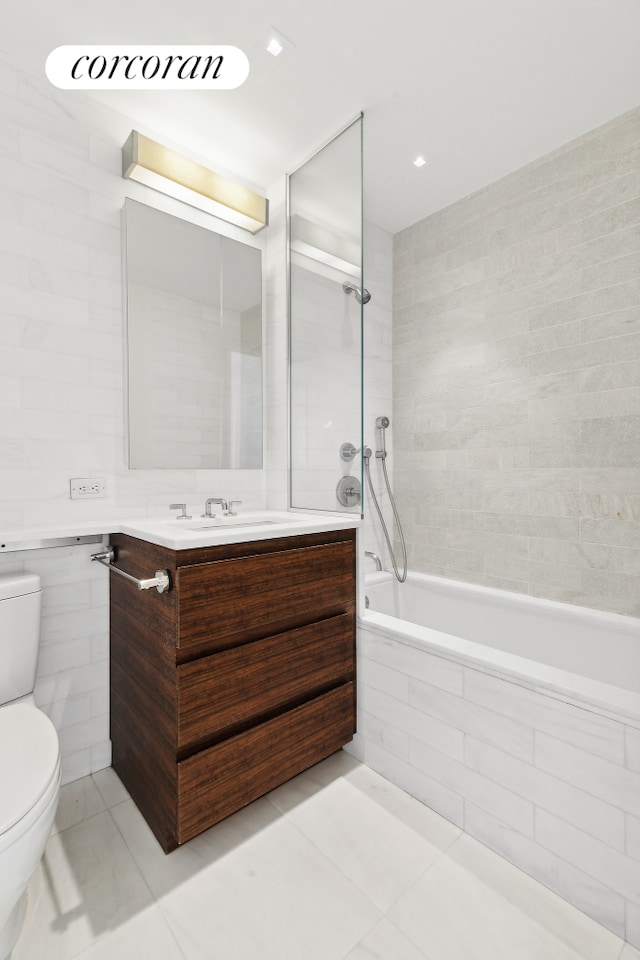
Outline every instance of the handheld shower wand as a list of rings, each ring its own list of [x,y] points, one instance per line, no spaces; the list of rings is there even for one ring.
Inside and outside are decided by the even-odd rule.
[[[400,583],[405,582],[407,575],[407,551],[402,528],[391,487],[386,466],[387,454],[385,440],[385,430],[390,426],[389,417],[383,416],[376,419],[376,428],[381,431],[381,448],[376,451],[375,456],[382,461],[382,465],[385,484],[388,494],[399,535],[403,561],[403,570],[400,574],[388,529],[374,490],[370,472],[370,460],[373,453],[369,447],[364,447],[363,456],[367,482],[371,497],[381,524],[391,559],[395,576]]]
[[[376,428],[380,430],[381,448],[376,451],[376,458],[384,460],[387,456],[385,436],[385,432],[391,423],[388,417],[383,416],[376,419]]]

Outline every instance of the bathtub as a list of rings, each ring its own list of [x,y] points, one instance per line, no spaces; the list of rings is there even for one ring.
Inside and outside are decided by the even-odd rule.
[[[362,620],[370,627],[389,632],[407,644],[426,649],[533,688],[538,688],[620,719],[628,719],[640,725],[640,621],[636,619],[421,574],[410,574],[402,586],[386,572],[367,577],[365,591],[369,604]]]
[[[366,577],[358,625],[358,732],[352,749],[362,760],[625,939],[640,947],[640,620],[410,572],[402,586],[384,572]]]

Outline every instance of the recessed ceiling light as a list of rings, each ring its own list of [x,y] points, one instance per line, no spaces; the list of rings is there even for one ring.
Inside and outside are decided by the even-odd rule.
[[[283,46],[277,38],[274,36],[269,40],[266,50],[275,57],[276,57],[283,51]]]
[[[288,51],[295,45],[284,36],[276,28],[271,26],[263,38],[264,47],[272,56],[277,57],[284,51]]]
[[[426,163],[426,159],[421,155],[420,154],[413,162],[415,166],[419,168],[420,167],[424,166]]]

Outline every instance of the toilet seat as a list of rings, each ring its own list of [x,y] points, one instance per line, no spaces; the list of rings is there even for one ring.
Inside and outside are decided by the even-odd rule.
[[[42,711],[26,702],[0,707],[0,768],[2,772],[3,788],[0,792],[0,837],[25,818],[55,783],[56,790],[60,772],[58,736],[53,723]]]

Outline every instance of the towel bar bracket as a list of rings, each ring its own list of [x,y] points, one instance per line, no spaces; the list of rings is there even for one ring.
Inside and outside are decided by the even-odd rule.
[[[115,573],[136,584],[139,590],[147,590],[155,586],[159,594],[170,589],[170,579],[168,570],[156,570],[154,578],[141,580],[130,575],[114,565],[115,559],[115,553],[113,547],[108,547],[105,551],[91,555],[91,560],[98,562],[107,567]]]

